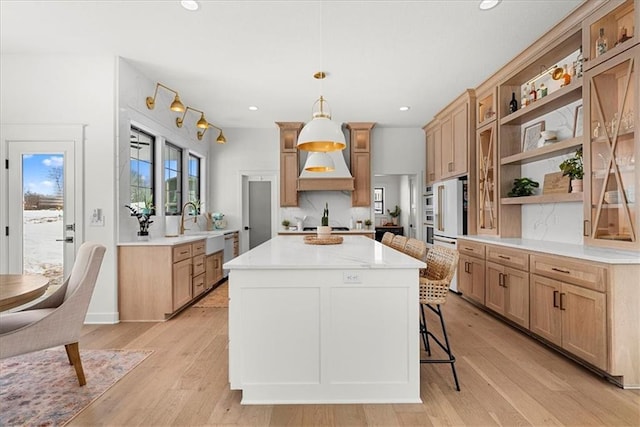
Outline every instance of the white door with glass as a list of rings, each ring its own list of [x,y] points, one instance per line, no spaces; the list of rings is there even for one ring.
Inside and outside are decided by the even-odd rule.
[[[7,208],[5,212],[9,235],[5,232],[5,247],[7,255],[7,273],[22,274],[42,274],[50,279],[50,285],[61,284],[70,273],[74,260],[77,246],[81,243],[81,228],[76,217],[76,170],[78,166],[76,162],[76,138],[68,140],[47,140],[27,139],[31,135],[21,135],[16,138],[2,138],[8,162],[7,175],[7,186],[3,191],[2,199],[7,202]],[[81,138],[81,127],[78,132],[70,132],[74,137]],[[46,134],[55,137],[56,131]]]

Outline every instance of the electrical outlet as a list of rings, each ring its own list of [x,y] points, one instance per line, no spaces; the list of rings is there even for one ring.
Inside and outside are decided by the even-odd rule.
[[[361,283],[361,277],[360,272],[343,272],[343,283]]]

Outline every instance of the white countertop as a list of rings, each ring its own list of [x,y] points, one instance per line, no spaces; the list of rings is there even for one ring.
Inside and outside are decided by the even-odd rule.
[[[351,229],[349,230],[340,230],[332,231],[332,234],[341,235],[356,234],[354,235],[369,234],[375,234],[375,230],[371,229],[368,230],[364,229]],[[280,235],[316,235],[318,231],[311,231],[313,230],[305,231],[301,231],[297,230],[293,231],[287,230],[279,230],[278,233]]]
[[[640,264],[640,252],[626,251],[595,247],[591,246],[556,242],[516,238],[502,238],[490,236],[464,235],[457,238],[467,240],[519,249],[535,251],[543,253],[564,256],[610,264]]]
[[[208,237],[217,236],[223,236],[240,230],[236,229],[221,229],[223,230],[203,231],[195,233],[191,233],[178,236],[167,236],[156,238],[152,238],[148,240],[137,240],[125,242],[119,242],[117,246],[173,246],[205,239]]]
[[[374,269],[378,268],[389,269],[410,269],[425,268],[427,264],[384,245],[368,237],[362,236],[344,236],[343,244],[329,245],[313,245],[304,243],[304,235],[294,236],[278,236],[237,257],[222,266],[226,269],[328,269]]]

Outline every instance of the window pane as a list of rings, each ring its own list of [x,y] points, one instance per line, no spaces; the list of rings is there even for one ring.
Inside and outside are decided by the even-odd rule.
[[[130,133],[130,202],[132,206],[142,209],[149,208],[153,202],[154,183],[153,176],[153,149],[155,141],[154,137],[132,126]],[[151,214],[155,213],[152,209]]]
[[[189,191],[188,200],[192,202],[200,201],[200,189],[201,181],[200,166],[201,160],[200,158],[190,154],[189,157],[189,174],[188,179]]]
[[[383,214],[384,212],[384,189],[382,188],[374,188],[374,213],[377,214]]]
[[[167,142],[164,149],[165,153],[164,171],[165,189],[165,213],[168,215],[176,215],[181,213],[182,199],[181,191],[182,187],[181,177],[182,157],[182,150],[179,148]]]

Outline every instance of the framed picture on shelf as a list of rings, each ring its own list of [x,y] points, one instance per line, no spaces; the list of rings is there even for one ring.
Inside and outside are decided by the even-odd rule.
[[[538,148],[539,140],[541,137],[541,132],[545,130],[545,121],[541,121],[524,128],[523,132],[522,147],[522,152],[524,152]]]
[[[581,137],[583,134],[583,106],[582,104],[578,106],[577,106],[575,110],[574,119],[574,124],[573,137]]]

